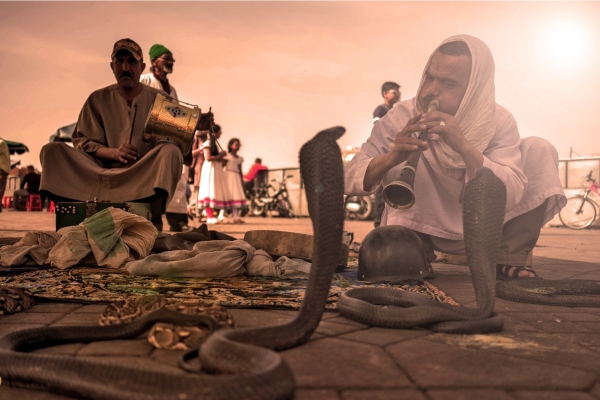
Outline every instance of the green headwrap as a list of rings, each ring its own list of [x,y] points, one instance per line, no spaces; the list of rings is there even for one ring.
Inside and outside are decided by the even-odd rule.
[[[150,48],[149,53],[150,59],[151,61],[160,56],[166,53],[171,53],[169,49],[168,49],[164,46],[160,44],[155,44]]]

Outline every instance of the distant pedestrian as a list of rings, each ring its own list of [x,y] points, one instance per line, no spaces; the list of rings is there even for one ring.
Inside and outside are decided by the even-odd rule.
[[[27,174],[22,178],[19,190],[15,190],[13,196],[13,204],[15,205],[15,209],[18,209],[17,205],[18,205],[22,198],[21,205],[23,211],[25,206],[27,197],[32,194],[40,194],[39,188],[40,186],[41,174],[37,173],[33,165],[29,165],[27,168]],[[44,203],[42,200],[42,204]]]
[[[8,145],[4,140],[0,138],[0,213],[2,210],[2,201],[4,196],[8,175],[11,169],[10,164],[10,156],[9,152]]]
[[[384,100],[384,103],[378,106],[373,113],[373,122],[374,124],[385,115],[392,108],[394,104],[400,101],[401,96],[400,89],[400,85],[394,82],[388,81],[383,84],[381,88],[381,93]],[[384,187],[380,187],[375,193],[374,210],[374,228],[380,227],[381,219],[385,204],[382,191]]]
[[[200,219],[201,217],[201,208],[198,204],[198,199],[202,168],[204,161],[204,151],[202,146],[208,137],[209,131],[201,131],[197,130],[195,134],[191,152],[192,156],[192,163],[190,167],[190,172],[193,171],[192,178],[193,179],[192,183],[193,189],[191,195],[191,201],[189,205],[190,209],[195,209],[196,216]]]
[[[215,124],[213,127],[213,132],[203,144],[204,158],[201,175],[198,200],[198,205],[204,208],[207,216],[207,224],[214,224],[222,222],[214,217],[214,209],[217,208],[223,209],[228,207],[229,194],[226,183],[225,172],[223,168],[224,157],[228,154],[224,151],[219,151],[216,147],[216,142],[222,133],[221,127]]]
[[[228,148],[227,163],[225,167],[225,175],[230,196],[229,200],[230,206],[233,216],[233,224],[245,223],[240,217],[240,209],[246,205],[246,199],[243,185],[242,164],[244,160],[242,157],[237,154],[241,146],[240,140],[236,138],[232,138],[228,144]]]
[[[244,182],[244,187],[246,192],[251,192],[254,187],[254,181],[259,171],[268,170],[268,166],[262,165],[262,158],[256,158],[254,164],[250,168],[246,175],[243,176]]]
[[[384,103],[380,105],[374,110],[373,115],[373,122],[375,123],[380,119],[392,108],[394,104],[400,101],[401,96],[400,89],[400,85],[394,82],[388,81],[383,84],[381,88],[381,93],[384,100]]]

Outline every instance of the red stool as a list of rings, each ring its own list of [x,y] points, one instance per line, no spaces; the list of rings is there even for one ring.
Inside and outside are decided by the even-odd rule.
[[[3,208],[7,209],[12,208],[13,204],[13,197],[11,196],[4,196],[3,199]]]
[[[55,203],[52,201],[50,201],[48,212],[51,213],[55,213]]]
[[[30,194],[27,199],[26,206],[26,210],[29,211],[42,211],[41,195],[37,194]]]

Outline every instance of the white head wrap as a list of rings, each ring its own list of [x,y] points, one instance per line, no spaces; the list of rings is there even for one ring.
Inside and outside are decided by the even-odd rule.
[[[431,55],[424,70],[418,92],[420,94],[425,78],[425,73],[429,67],[433,56],[442,45],[450,42],[461,41],[466,43],[471,53],[472,66],[469,84],[455,117],[465,137],[478,151],[483,152],[487,147],[495,131],[495,97],[494,76],[495,66],[491,52],[485,43],[479,39],[468,35],[457,35],[445,39]],[[451,149],[438,135],[431,135],[431,140],[436,140],[439,146],[435,146],[436,154],[441,164],[447,168],[465,168],[464,162],[459,154]],[[423,112],[419,103],[417,102],[418,111]]]

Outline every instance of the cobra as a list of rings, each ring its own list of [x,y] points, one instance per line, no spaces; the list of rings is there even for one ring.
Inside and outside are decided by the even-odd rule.
[[[488,168],[480,167],[466,186],[463,205],[463,226],[466,254],[478,305],[476,309],[454,306],[437,302],[416,293],[385,288],[358,288],[342,293],[337,303],[338,311],[345,316],[373,326],[389,328],[407,328],[425,325],[433,330],[446,333],[469,334],[491,333],[501,331],[503,327],[503,318],[494,313],[496,257],[500,246],[506,199],[506,189],[502,181]]]
[[[3,384],[49,391],[85,399],[133,400],[194,399],[236,400],[241,399],[287,399],[293,396],[295,384],[290,368],[276,351],[298,346],[308,341],[320,321],[329,293],[338,254],[328,250],[339,247],[342,237],[344,215],[343,202],[343,170],[340,150],[335,141],[346,131],[341,127],[335,127],[320,132],[302,147],[300,154],[300,166],[306,189],[309,210],[314,228],[314,256],[304,301],[295,319],[281,326],[240,329],[220,330],[211,335],[197,352],[203,369],[219,374],[168,374],[141,368],[126,367],[115,362],[104,362],[59,355],[32,353],[32,349],[58,344],[132,338],[138,336],[159,321],[177,324],[202,324],[212,329],[214,323],[211,319],[188,316],[165,309],[156,311],[142,318],[123,325],[64,327],[44,327],[12,332],[0,339],[0,375]]]
[[[138,336],[158,321],[185,324],[203,324],[211,329],[214,320],[184,315],[167,310],[159,310],[133,322],[121,325],[73,327],[45,327],[13,332],[0,339],[0,378],[10,385],[45,390],[87,399],[143,400],[166,399],[285,399],[293,397],[294,381],[290,368],[276,351],[301,345],[309,339],[320,321],[328,296],[337,257],[330,249],[339,247],[343,226],[343,172],[340,151],[335,141],[345,132],[343,127],[335,127],[321,132],[302,147],[300,154],[301,172],[305,183],[310,214],[314,228],[314,255],[305,298],[297,317],[289,323],[280,326],[216,331],[199,349],[198,354],[203,369],[219,375],[168,374],[137,368],[128,367],[112,362],[93,361],[66,356],[23,352],[52,344],[131,338]],[[506,193],[503,183],[488,169],[480,168],[466,187],[464,199],[464,228],[466,249],[478,303],[477,309],[455,307],[435,302],[421,295],[383,289],[354,289],[344,293],[337,302],[340,314],[378,326],[398,328],[426,325],[443,332],[462,333],[487,333],[502,330],[502,318],[494,314],[495,257],[500,243]],[[398,307],[381,307],[384,303]]]

